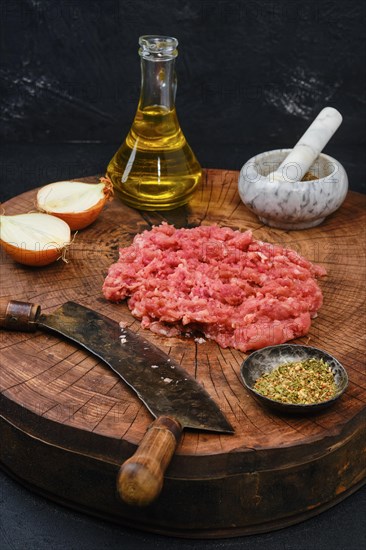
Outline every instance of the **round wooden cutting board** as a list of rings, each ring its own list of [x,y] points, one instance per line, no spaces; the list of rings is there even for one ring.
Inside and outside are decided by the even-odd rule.
[[[136,509],[123,503],[116,494],[115,481],[120,464],[132,454],[153,417],[135,395],[105,364],[73,344],[47,333],[20,333],[1,331],[0,412],[0,462],[4,468],[31,488],[71,507],[141,529],[183,537],[221,537],[268,531],[298,522],[331,506],[358,488],[365,481],[365,405],[366,401],[365,344],[365,196],[350,192],[341,208],[320,226],[309,230],[288,232],[266,227],[241,203],[237,190],[238,172],[207,170],[202,186],[188,206],[162,214],[135,211],[116,200],[109,203],[93,225],[77,234],[68,254],[68,263],[61,261],[43,268],[32,268],[17,264],[2,251],[1,256],[1,292],[3,297],[40,303],[45,314],[70,299],[83,304],[129,326],[168,353],[203,384],[235,428],[235,435],[223,435],[187,430],[167,471],[162,493],[151,506]],[[110,304],[103,298],[101,287],[109,265],[117,259],[119,247],[129,245],[135,234],[165,220],[179,227],[215,223],[243,230],[252,228],[255,238],[290,247],[327,269],[328,275],[320,283],[325,301],[307,336],[295,341],[324,349],[339,359],[347,369],[350,381],[346,393],[331,408],[310,416],[282,416],[264,409],[247,393],[240,380],[240,365],[247,355],[232,349],[222,349],[209,340],[201,344],[190,339],[164,338],[143,330],[124,304]],[[30,191],[2,205],[7,215],[33,210],[36,191]],[[94,183],[98,178],[83,178]]]

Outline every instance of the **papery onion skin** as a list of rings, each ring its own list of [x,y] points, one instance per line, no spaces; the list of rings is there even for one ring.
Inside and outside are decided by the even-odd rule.
[[[66,222],[69,226],[71,230],[80,230],[85,228],[95,221],[99,215],[103,208],[107,200],[107,196],[101,200],[91,208],[82,212],[63,213],[59,213],[48,210],[44,212],[59,218]]]
[[[42,213],[27,213],[7,216],[8,215],[0,215],[0,245],[15,261],[21,264],[32,266],[45,266],[61,258],[65,259],[65,252],[67,248],[71,243],[71,230],[67,223],[53,216]]]
[[[16,261],[21,264],[31,266],[38,267],[49,265],[62,257],[64,248],[51,248],[40,250],[31,250],[15,246],[5,241],[0,240],[0,243],[3,249]]]
[[[84,229],[94,222],[97,218],[108,200],[112,198],[114,193],[113,189],[113,185],[111,181],[108,177],[101,177],[99,182],[104,184],[103,193],[103,197],[91,207],[85,210],[69,212],[58,212],[51,209],[52,208],[47,208],[47,204],[39,201],[38,197],[41,191],[59,183],[71,184],[74,183],[70,181],[60,182],[55,182],[55,184],[49,184],[40,189],[37,195],[37,208],[41,211],[59,218],[67,223],[72,231]],[[95,185],[89,183],[84,185]]]

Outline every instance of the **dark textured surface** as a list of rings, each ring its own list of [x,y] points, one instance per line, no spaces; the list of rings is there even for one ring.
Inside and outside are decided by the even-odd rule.
[[[108,161],[130,127],[138,99],[140,74],[137,44],[139,34],[160,33],[175,35],[179,40],[177,108],[182,128],[204,167],[239,169],[254,153],[293,145],[320,109],[327,104],[339,108],[345,120],[325,151],[343,163],[350,177],[350,188],[365,192],[364,144],[364,41],[362,32],[365,25],[364,4],[360,1],[329,1],[315,2],[275,1],[173,0],[169,1],[123,0],[2,0],[0,6],[0,121],[0,199],[4,200],[28,189],[56,180],[103,172]],[[198,548],[210,550],[238,549],[305,550],[359,550],[366,545],[366,488],[362,489],[332,509],[308,521],[275,533],[222,541],[184,541],[125,529],[69,511],[29,492],[0,472],[0,546],[2,550],[84,549],[93,550],[121,548],[128,549]]]
[[[29,188],[67,174],[74,176],[90,166],[93,172],[103,172],[107,162],[130,128],[139,95],[140,79],[139,58],[137,52],[139,35],[149,33],[171,34],[179,39],[177,108],[182,128],[202,165],[208,167],[238,169],[255,153],[294,145],[316,114],[327,104],[338,108],[344,116],[344,123],[324,151],[343,163],[349,175],[351,189],[362,191],[365,178],[363,155],[365,138],[364,39],[365,12],[363,2],[352,0],[346,3],[337,0],[320,2],[212,0],[178,0],[147,2],[143,0],[66,0],[59,2],[47,0],[1,0],[0,138],[3,143],[31,144],[31,147],[5,148],[0,159],[2,189],[7,186],[7,163],[21,164],[33,177],[25,182],[17,170],[16,177]],[[59,160],[56,169],[49,168],[47,148],[50,143],[59,144]],[[79,158],[81,149],[88,161]]]
[[[0,549],[5,550],[79,550],[182,550],[311,550],[361,550],[365,547],[366,541],[365,509],[366,505],[366,487],[358,491],[352,496],[332,509],[310,520],[283,530],[266,534],[220,540],[186,540],[150,534],[121,527],[98,520],[76,512],[71,512],[64,508],[29,492],[0,471]]]

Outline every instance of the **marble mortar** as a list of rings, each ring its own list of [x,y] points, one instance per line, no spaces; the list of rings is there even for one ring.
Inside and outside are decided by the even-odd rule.
[[[318,179],[307,181],[287,181],[285,172],[283,181],[279,181],[272,177],[272,173],[276,170],[292,149],[279,149],[262,153],[248,160],[240,172],[238,188],[241,199],[246,206],[259,217],[262,222],[269,226],[289,230],[304,229],[314,227],[322,223],[326,217],[334,212],[340,207],[346,196],[348,189],[348,179],[345,169],[337,160],[325,154],[321,153],[308,171]]]

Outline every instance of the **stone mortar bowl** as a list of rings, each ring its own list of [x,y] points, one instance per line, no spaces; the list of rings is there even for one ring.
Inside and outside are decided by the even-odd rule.
[[[262,153],[248,160],[240,172],[238,188],[241,199],[246,206],[266,225],[287,230],[304,229],[314,227],[323,222],[326,216],[330,215],[340,207],[346,196],[348,188],[348,179],[345,169],[336,159],[321,153],[308,171],[318,179],[306,181],[286,181],[286,166],[284,170],[284,181],[276,181],[271,175],[286,157],[292,149],[279,149]]]

